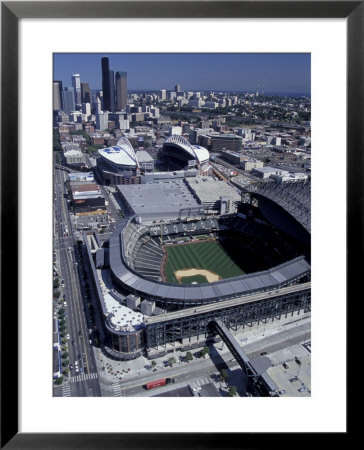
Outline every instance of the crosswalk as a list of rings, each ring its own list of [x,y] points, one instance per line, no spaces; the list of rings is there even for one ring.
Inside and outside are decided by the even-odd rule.
[[[113,381],[112,386],[114,392],[114,396],[117,397],[124,396],[123,391],[119,382],[114,382]]]
[[[70,382],[81,382],[86,380],[95,379],[99,376],[98,375],[97,373],[89,373],[87,374],[82,374],[74,376],[70,378]]]
[[[211,379],[208,377],[201,377],[203,378],[196,379],[192,381],[189,383],[192,388],[196,387],[200,387],[206,384],[207,384],[211,383]]]
[[[62,397],[71,397],[71,389],[69,384],[66,384],[62,386]]]

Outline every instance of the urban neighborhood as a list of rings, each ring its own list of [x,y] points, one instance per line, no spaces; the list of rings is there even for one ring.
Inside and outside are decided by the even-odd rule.
[[[189,55],[155,55],[156,69],[143,63],[143,55],[109,54],[60,54],[54,53],[53,109],[53,396],[58,397],[311,397],[311,127],[310,56],[305,54],[270,55],[269,62],[276,65],[258,78],[253,69],[250,84],[246,80],[238,86],[229,81],[229,71],[215,72],[221,84],[199,80],[199,69],[185,64]],[[233,54],[225,57],[245,67],[246,73],[268,55]],[[292,70],[291,78],[303,76],[306,89],[278,86],[280,71],[286,70]],[[161,72],[169,57],[171,66],[181,60],[179,78]],[[200,54],[201,65],[207,73],[215,54]]]

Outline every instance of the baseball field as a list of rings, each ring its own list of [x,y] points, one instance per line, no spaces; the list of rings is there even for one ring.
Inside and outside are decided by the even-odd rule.
[[[165,281],[173,283],[188,284],[204,283],[216,281],[245,274],[230,258],[224,250],[214,239],[202,242],[164,246],[165,258],[166,258],[164,267],[163,276]]]

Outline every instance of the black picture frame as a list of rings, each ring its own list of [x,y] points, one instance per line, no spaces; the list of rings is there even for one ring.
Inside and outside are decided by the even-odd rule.
[[[86,9],[85,2],[17,1],[1,2],[1,223],[1,449],[135,449],[194,448],[198,449],[259,448],[279,442],[283,438],[279,434],[231,433],[108,433],[106,438],[104,433],[18,433],[18,426],[18,332],[18,275],[17,270],[19,245],[16,238],[18,231],[18,64],[19,45],[18,34],[18,21],[23,18],[233,18],[347,18],[347,180],[347,203],[346,207],[347,227],[347,305],[349,298],[353,299],[363,272],[363,190],[362,175],[363,171],[364,115],[363,91],[364,75],[364,1],[237,1],[150,1],[88,2]],[[349,437],[350,422],[348,413],[347,433],[338,433],[335,437],[335,442],[340,444]],[[312,437],[305,433],[300,438],[299,445],[307,444]],[[323,439],[327,445],[327,435],[323,434]],[[317,434],[314,443],[319,443]],[[6,150],[11,146],[11,152]]]

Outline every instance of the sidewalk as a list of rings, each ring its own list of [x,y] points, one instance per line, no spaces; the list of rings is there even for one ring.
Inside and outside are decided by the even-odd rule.
[[[95,349],[95,357],[100,379],[106,384],[110,384],[116,381],[122,381],[126,382],[134,380],[138,377],[150,376],[154,373],[157,379],[169,376],[173,376],[173,373],[180,368],[193,367],[195,363],[200,365],[202,360],[196,357],[189,362],[179,360],[186,356],[187,351],[176,351],[155,359],[156,365],[156,370],[152,371],[152,361],[143,356],[131,361],[116,361],[106,357],[99,349]],[[278,321],[267,324],[262,324],[250,329],[246,329],[234,336],[237,341],[243,348],[250,344],[259,342],[259,341],[282,331],[294,330],[295,327],[310,323],[310,317],[306,317],[303,321],[300,316],[295,316],[284,323]],[[233,358],[230,353],[225,344],[221,341],[212,345],[214,349],[221,359],[228,361]],[[176,363],[171,366],[165,363],[171,357],[175,357]],[[201,349],[190,350],[192,354],[198,353]],[[206,356],[206,360],[210,357]]]

